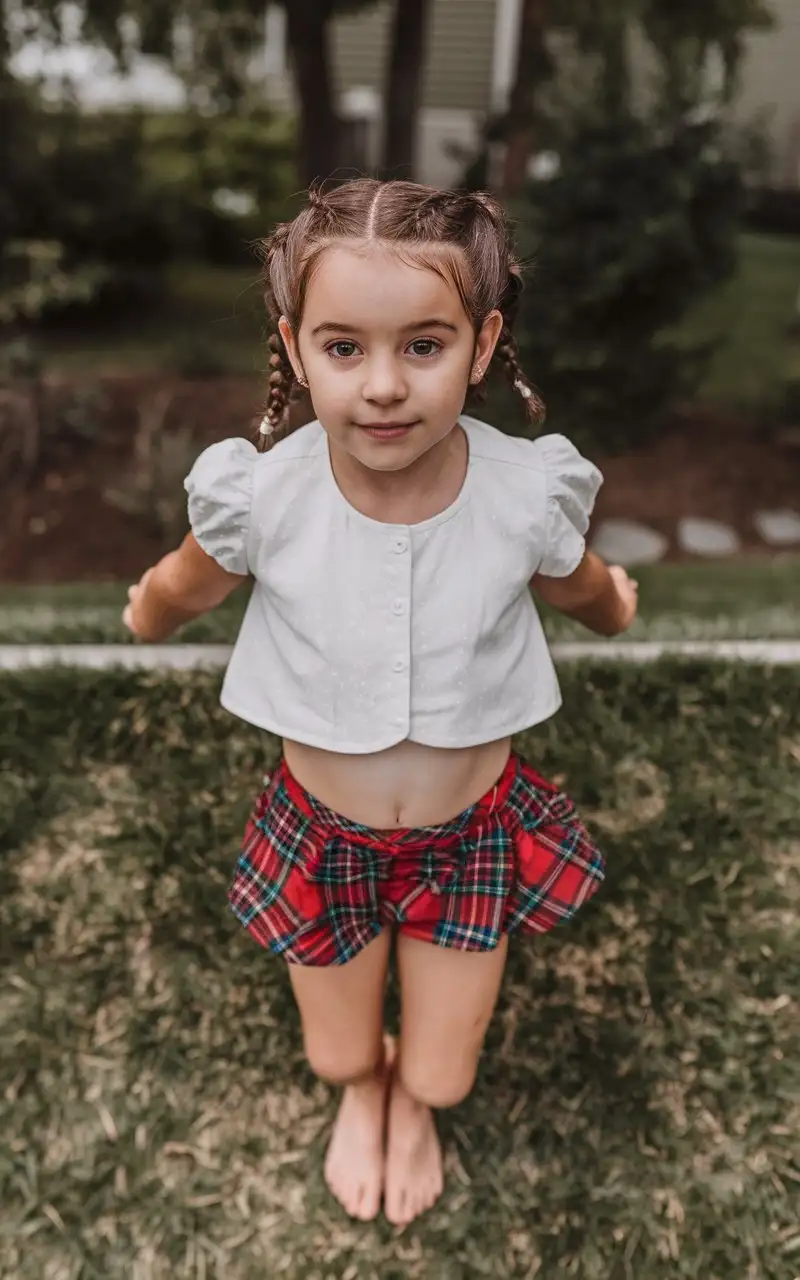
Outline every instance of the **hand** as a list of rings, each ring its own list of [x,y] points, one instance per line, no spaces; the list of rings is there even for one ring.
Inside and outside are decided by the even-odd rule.
[[[138,584],[131,586],[128,590],[128,604],[125,608],[122,615],[122,622],[131,633],[138,638],[146,640],[151,639],[147,631],[141,612],[142,596],[153,570],[151,567],[143,575]]]
[[[638,605],[638,582],[630,577],[622,566],[609,566],[609,571],[616,589],[619,605],[619,620],[618,631],[622,632],[628,629],[636,617]]]

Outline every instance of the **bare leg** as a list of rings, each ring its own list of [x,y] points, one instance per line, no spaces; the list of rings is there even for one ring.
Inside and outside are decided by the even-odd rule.
[[[388,929],[347,964],[323,968],[289,965],[289,975],[301,1015],[306,1052],[311,1066],[321,1078],[345,1088],[326,1157],[325,1177],[330,1190],[351,1216],[368,1221],[379,1212],[384,1181],[384,1144],[389,1070],[383,1038],[383,1003],[391,935]]]
[[[385,1212],[389,1221],[403,1226],[433,1205],[443,1189],[442,1157],[431,1108],[453,1106],[465,1098],[472,1088],[485,1035],[496,1004],[507,956],[507,937],[494,952],[465,952],[447,949],[400,934],[398,942],[398,962],[402,1000],[401,1034],[390,1096],[385,1185]]]

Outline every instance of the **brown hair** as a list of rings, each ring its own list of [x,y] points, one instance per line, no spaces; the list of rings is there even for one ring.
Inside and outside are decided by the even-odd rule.
[[[544,405],[518,363],[517,344],[513,332],[522,286],[521,269],[512,244],[510,229],[501,205],[489,193],[439,190],[410,182],[358,179],[326,191],[321,186],[310,189],[308,205],[290,222],[281,224],[260,246],[264,261],[265,303],[274,328],[269,340],[271,370],[268,399],[257,446],[262,450],[294,428],[288,423],[290,404],[298,395],[298,383],[276,324],[283,315],[297,334],[310,280],[323,251],[338,240],[376,241],[396,247],[398,252],[446,276],[455,286],[477,333],[489,312],[500,309],[504,323],[490,368],[498,363],[522,398],[531,421],[539,424],[544,418]]]

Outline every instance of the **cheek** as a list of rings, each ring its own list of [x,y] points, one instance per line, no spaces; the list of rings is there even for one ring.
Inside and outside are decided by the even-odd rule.
[[[324,390],[329,381],[326,364],[317,359],[307,359],[304,362],[304,370],[307,378],[311,386],[315,391]]]
[[[354,390],[352,384],[346,379],[339,377],[332,377],[323,375],[312,384],[316,398],[331,407],[339,405],[345,405],[353,400]]]
[[[462,361],[447,364],[437,370],[427,372],[424,378],[419,380],[418,385],[430,405],[439,405],[448,410],[454,402],[462,403],[468,385],[468,371],[461,367]]]

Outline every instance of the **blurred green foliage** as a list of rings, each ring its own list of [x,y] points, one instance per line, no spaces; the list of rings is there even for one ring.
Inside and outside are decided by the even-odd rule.
[[[713,351],[713,343],[667,337],[701,296],[734,271],[743,191],[737,167],[720,149],[717,125],[684,121],[668,126],[620,112],[605,118],[582,117],[562,142],[556,175],[529,185],[519,219],[520,246],[533,265],[520,313],[520,343],[525,366],[545,392],[551,424],[580,443],[608,451],[639,443],[661,426],[676,403],[695,394]]]
[[[283,208],[293,180],[292,129],[263,107],[244,116],[202,115],[188,112],[155,114],[136,110],[88,113],[72,107],[46,108],[33,91],[8,80],[0,88],[0,122],[9,128],[0,147],[5,164],[0,213],[0,325],[37,321],[68,309],[123,309],[159,298],[163,285],[163,268],[172,261],[190,259],[229,264],[252,261],[251,241],[262,235]]]
[[[567,0],[557,7],[527,3],[530,68],[520,65],[510,112],[488,123],[481,153],[474,157],[465,177],[471,187],[487,184],[493,143],[535,146],[537,178],[521,188],[519,159],[503,176],[515,198],[521,248],[535,268],[520,314],[520,343],[528,370],[543,391],[552,424],[586,446],[604,452],[638,446],[662,426],[677,403],[695,396],[715,351],[713,341],[690,341],[675,332],[701,299],[734,273],[746,200],[742,175],[746,163],[726,132],[724,108],[734,96],[746,33],[769,26],[772,18],[763,0],[711,0],[701,5],[671,0]]]

